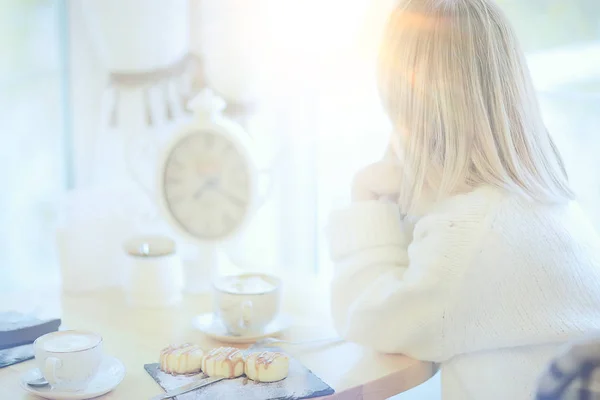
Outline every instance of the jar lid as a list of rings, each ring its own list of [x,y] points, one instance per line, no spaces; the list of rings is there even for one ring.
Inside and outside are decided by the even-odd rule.
[[[176,246],[173,240],[164,236],[138,236],[140,237],[135,237],[125,242],[124,247],[125,251],[130,255],[138,257],[159,257],[169,255],[175,253]]]

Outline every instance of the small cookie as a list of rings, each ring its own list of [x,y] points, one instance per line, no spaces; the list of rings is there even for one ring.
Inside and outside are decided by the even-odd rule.
[[[231,347],[220,347],[212,350],[203,357],[202,364],[202,371],[212,377],[217,377],[234,378],[243,375],[244,371],[244,362],[242,350]]]
[[[160,351],[160,369],[167,373],[176,375],[191,374],[197,373],[201,371],[202,359],[204,355],[203,351],[199,346],[187,343],[179,346],[170,346]]]
[[[246,359],[245,364],[245,373],[249,379],[259,382],[275,382],[286,378],[289,371],[289,357],[283,353],[277,352],[264,351],[250,354]]]

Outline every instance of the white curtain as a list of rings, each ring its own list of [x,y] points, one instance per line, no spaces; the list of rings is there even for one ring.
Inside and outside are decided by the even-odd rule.
[[[0,3],[0,137],[3,143],[0,147],[0,181],[2,185],[0,196],[0,290],[9,290],[18,283],[36,284],[42,282],[49,283],[57,281],[57,267],[53,236],[53,228],[56,222],[56,205],[66,185],[66,157],[65,112],[63,46],[59,25],[64,12],[61,2],[32,1],[24,2],[11,0]]]

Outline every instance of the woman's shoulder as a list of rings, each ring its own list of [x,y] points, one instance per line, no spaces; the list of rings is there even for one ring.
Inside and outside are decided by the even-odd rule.
[[[546,242],[558,245],[570,243],[580,246],[587,244],[600,248],[600,238],[590,218],[576,200],[551,203],[546,203],[528,199],[515,195],[505,196],[495,213],[491,227],[493,231],[500,233],[504,236],[515,238],[535,238],[537,243],[542,239]]]
[[[503,202],[504,196],[502,192],[494,188],[486,186],[451,196],[435,202],[431,201],[427,206],[422,208],[422,213],[417,216],[407,216],[414,225],[414,239],[422,238],[434,232],[453,246],[464,245],[470,247],[488,230],[500,204]]]
[[[451,221],[466,221],[473,218],[481,226],[480,235],[487,238],[481,243],[492,243],[496,246],[508,245],[508,248],[527,248],[531,251],[547,248],[562,249],[569,253],[575,250],[597,254],[600,249],[600,237],[590,218],[576,200],[544,202],[528,198],[520,194],[493,187],[481,187],[470,192],[450,198],[439,206],[431,216],[436,219],[442,218]]]
[[[413,219],[423,225],[432,223],[445,222],[450,223],[454,225],[461,222],[470,223],[481,223],[491,218],[502,203],[508,200],[507,194],[496,188],[489,186],[482,186],[477,188],[450,196],[443,199],[434,201],[430,199],[422,202],[420,212],[418,216],[413,216]]]
[[[439,217],[444,215],[454,218],[490,218],[498,219],[530,217],[538,219],[562,217],[574,219],[588,219],[576,200],[558,202],[543,202],[531,199],[521,194],[493,186],[485,185],[435,201],[429,201],[421,217]]]
[[[453,226],[466,228],[481,227],[480,232],[487,231],[493,231],[517,237],[523,235],[546,235],[550,233],[580,238],[586,237],[596,240],[597,234],[588,217],[576,201],[567,201],[560,203],[543,203],[503,189],[489,186],[481,186],[470,191],[454,195],[432,204],[422,216],[415,220],[416,224],[415,229],[427,229],[433,225]]]

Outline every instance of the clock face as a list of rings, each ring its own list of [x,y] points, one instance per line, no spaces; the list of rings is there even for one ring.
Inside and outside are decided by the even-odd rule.
[[[234,143],[225,136],[216,132],[207,130],[199,130],[186,135],[172,147],[164,165],[161,188],[165,203],[172,217],[181,228],[196,238],[208,240],[222,238],[232,233],[241,225],[249,211],[251,198],[250,171],[246,157],[238,151]]]

